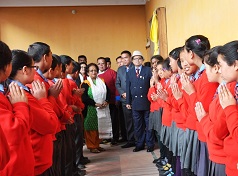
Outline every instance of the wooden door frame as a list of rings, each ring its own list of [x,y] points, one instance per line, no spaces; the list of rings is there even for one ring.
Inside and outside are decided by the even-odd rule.
[[[164,7],[160,7],[155,11],[157,11],[158,27],[159,46],[159,54],[164,58],[168,57],[168,48],[167,33],[167,29],[166,12],[166,8]]]

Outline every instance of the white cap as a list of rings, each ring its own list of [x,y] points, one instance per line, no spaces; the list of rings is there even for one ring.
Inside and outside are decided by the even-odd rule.
[[[132,55],[132,60],[134,56],[141,56],[144,60],[144,58],[141,52],[136,50],[137,51],[134,51]]]

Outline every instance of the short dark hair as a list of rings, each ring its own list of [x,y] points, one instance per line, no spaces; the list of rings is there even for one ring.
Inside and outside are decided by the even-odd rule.
[[[61,61],[59,56],[55,54],[53,54],[52,57],[52,63],[51,67],[53,70],[57,67],[55,66],[60,66],[61,65]]]
[[[11,51],[8,46],[8,45],[1,41],[0,42],[0,70],[6,69],[5,68],[6,66],[11,63],[12,59],[12,55]]]
[[[159,61],[164,60],[162,56],[160,55],[153,55],[150,60],[151,62],[153,58],[154,59],[157,59]]]
[[[105,57],[106,62],[110,62],[111,64],[111,61],[109,57]]]
[[[60,55],[61,63],[67,65],[65,64],[69,65],[73,60],[70,56],[66,55]]]
[[[75,61],[73,61],[73,68],[72,73],[74,73],[78,71],[80,71],[79,63]]]
[[[50,52],[51,51],[50,46],[45,43],[41,42],[36,42],[30,45],[29,46],[28,50],[28,54],[32,57],[35,63],[37,63],[41,61],[42,57],[46,54],[48,56]]]
[[[85,62],[81,62],[80,64],[79,62],[79,67],[81,70],[81,65],[83,65],[83,64],[87,66],[87,63]]]
[[[116,61],[122,57],[120,56],[119,55],[116,59]]]
[[[169,57],[165,59],[162,65],[163,68],[169,71],[171,70],[170,62],[170,58]]]
[[[101,57],[97,58],[97,62],[99,60],[104,60],[106,64],[106,62],[107,62],[105,58],[104,57]]]
[[[99,70],[99,66],[98,68],[97,64],[93,63],[91,63],[87,65],[86,70],[87,74],[89,72],[89,68],[92,66],[94,66],[96,69],[98,74]]]
[[[128,54],[131,58],[131,52],[127,50],[125,50],[121,52],[121,56],[123,54]]]
[[[169,56],[175,60],[178,60],[180,53],[180,51],[184,48],[182,47],[178,47],[174,49],[169,53]]]
[[[79,55],[78,58],[78,62],[80,58],[84,58],[87,63],[87,57],[84,55]]]
[[[219,64],[217,59],[218,55],[218,51],[221,47],[222,46],[217,46],[215,47],[214,47],[206,52],[204,58],[204,62],[210,66],[212,67],[217,64],[217,65]]]
[[[20,50],[12,50],[12,69],[11,73],[9,77],[12,79],[16,76],[18,70],[23,68],[24,66],[28,67],[32,66],[33,62],[31,57],[29,56],[27,52]]]
[[[234,61],[238,60],[238,40],[234,40],[236,41],[232,41],[224,45],[219,49],[218,54],[224,55],[223,56],[223,58],[225,62],[226,62],[228,66],[231,66],[236,62]]]

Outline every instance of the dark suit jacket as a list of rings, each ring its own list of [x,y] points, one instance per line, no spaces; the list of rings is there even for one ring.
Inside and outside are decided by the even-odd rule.
[[[126,66],[122,66],[118,68],[117,73],[116,83],[115,84],[116,88],[118,91],[120,95],[120,96],[124,93],[126,93],[126,74],[127,74],[126,70]],[[126,99],[125,99],[121,97],[121,102],[126,103]],[[130,64],[129,69],[130,70],[133,66],[134,65]]]
[[[135,67],[134,67],[127,73],[126,84],[126,95],[127,93],[126,103],[132,105],[132,109],[137,110],[150,110],[150,103],[147,97],[147,94],[150,87],[150,80],[152,76],[151,68],[149,67],[142,66],[139,77],[137,79],[136,74]]]

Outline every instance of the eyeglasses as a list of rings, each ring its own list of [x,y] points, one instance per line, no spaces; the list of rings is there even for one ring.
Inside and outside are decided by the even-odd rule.
[[[34,68],[36,70],[40,69],[39,68],[39,66],[25,66],[29,68]],[[24,68],[19,68],[19,70],[22,70]]]
[[[133,58],[133,60],[140,60],[140,61],[144,59],[140,57],[141,58]]]
[[[87,67],[81,66],[81,68],[85,68]]]

